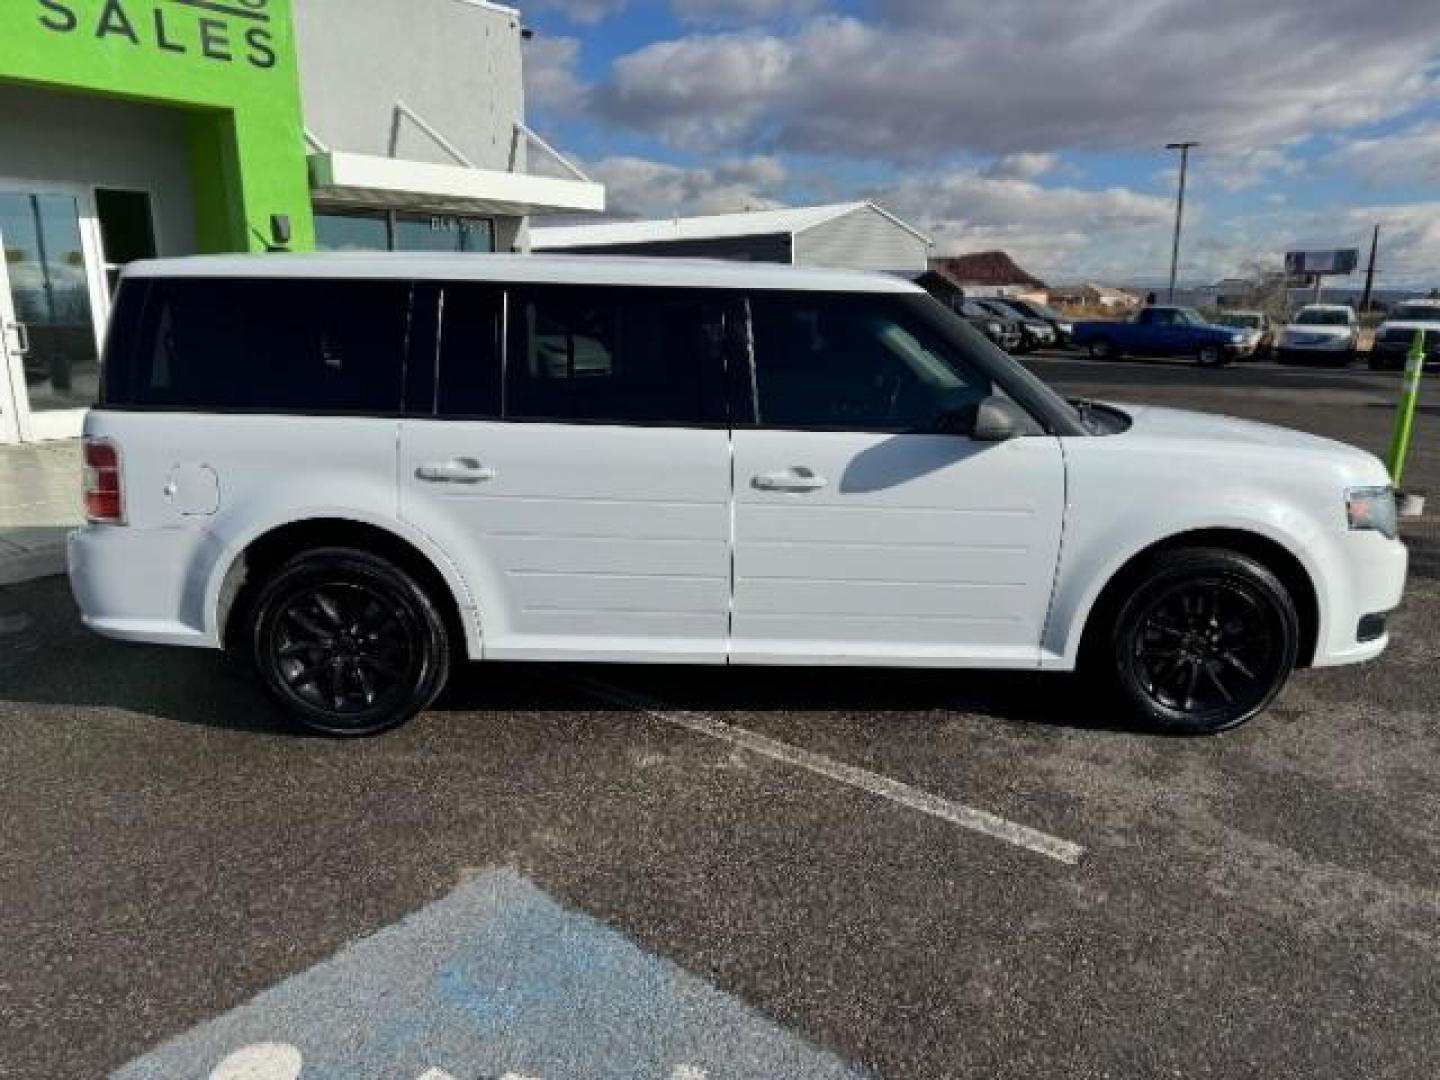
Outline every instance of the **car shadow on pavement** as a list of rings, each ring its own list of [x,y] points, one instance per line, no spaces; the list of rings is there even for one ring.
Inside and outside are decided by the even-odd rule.
[[[444,714],[634,712],[633,708],[599,697],[588,685],[600,683],[654,703],[655,708],[711,713],[963,714],[1020,724],[1095,730],[1126,730],[1080,680],[1065,676],[1022,673],[881,669],[490,663],[462,665],[433,711]],[[94,709],[132,721],[151,718],[254,734],[306,737],[268,700],[244,661],[212,652],[130,645],[100,638],[81,625],[63,577],[0,589],[0,714],[24,715],[37,706],[77,717]]]

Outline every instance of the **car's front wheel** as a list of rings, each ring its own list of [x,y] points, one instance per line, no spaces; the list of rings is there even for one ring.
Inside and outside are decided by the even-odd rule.
[[[1099,360],[1106,360],[1115,358],[1118,354],[1109,338],[1100,337],[1093,340],[1088,347],[1088,351],[1091,358]]]
[[[1217,367],[1224,366],[1227,362],[1226,354],[1220,347],[1213,345],[1204,345],[1198,351],[1197,357],[1199,365]]]
[[[1254,559],[1233,551],[1197,548],[1160,552],[1138,571],[1118,607],[1104,648],[1095,650],[1095,661],[1105,667],[1101,674],[1122,701],[1142,722],[1163,730],[1194,734],[1218,732],[1237,727],[1266,709],[1283,687],[1297,664],[1300,634],[1299,619],[1292,596],[1274,574]]]
[[[266,689],[293,719],[312,731],[334,736],[367,736],[401,725],[432,703],[448,680],[451,656],[445,621],[431,598],[410,574],[394,564],[363,551],[338,548],[308,551],[289,560],[261,587],[252,606],[248,637],[255,666]]]

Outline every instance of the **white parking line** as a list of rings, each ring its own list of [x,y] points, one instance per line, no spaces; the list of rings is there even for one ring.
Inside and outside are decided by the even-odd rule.
[[[972,831],[977,832],[1068,865],[1077,865],[1086,850],[1080,845],[943,798],[864,769],[848,765],[700,713],[669,708],[665,704],[601,682],[578,677],[574,682],[597,698],[641,712],[648,716],[808,771]]]

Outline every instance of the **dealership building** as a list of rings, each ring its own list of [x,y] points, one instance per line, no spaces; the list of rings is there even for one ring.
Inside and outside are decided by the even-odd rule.
[[[518,11],[482,0],[5,0],[0,5],[0,248],[0,444],[74,436],[98,389],[100,341],[119,269],[133,259],[198,253],[327,249],[485,251],[527,250],[530,217],[603,211],[605,192],[525,125],[521,73],[524,32]]]

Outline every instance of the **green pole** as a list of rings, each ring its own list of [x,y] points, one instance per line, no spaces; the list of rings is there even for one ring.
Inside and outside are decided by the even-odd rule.
[[[1399,488],[1402,482],[1411,439],[1425,359],[1425,330],[1417,330],[1407,359],[1401,396],[1388,459],[1388,468],[1394,485]]]

